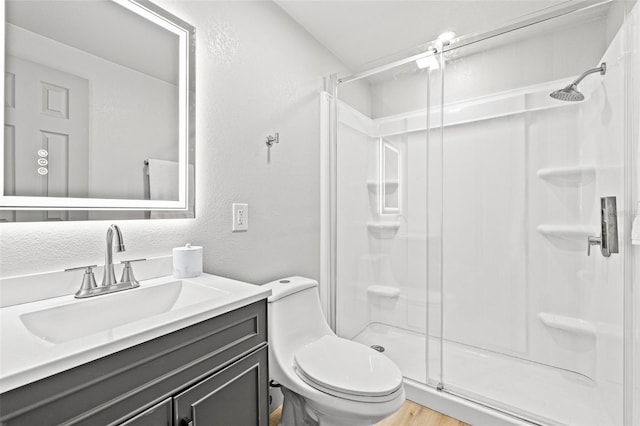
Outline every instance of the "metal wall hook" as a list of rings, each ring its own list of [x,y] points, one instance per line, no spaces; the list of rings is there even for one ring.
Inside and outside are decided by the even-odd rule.
[[[275,136],[269,135],[266,138],[266,142],[267,146],[271,147],[274,143],[279,143],[279,132],[275,132]]]

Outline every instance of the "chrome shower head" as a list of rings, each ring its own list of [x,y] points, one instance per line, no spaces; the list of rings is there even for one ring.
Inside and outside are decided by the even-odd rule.
[[[580,101],[584,100],[584,96],[577,88],[576,84],[572,83],[564,88],[553,92],[550,95],[552,98],[563,101]]]
[[[573,82],[569,85],[559,90],[554,91],[550,95],[552,98],[563,101],[580,101],[584,100],[584,96],[578,89],[577,85],[588,75],[597,72],[604,76],[606,72],[606,63],[603,62],[600,67],[594,68],[587,71],[582,74]]]

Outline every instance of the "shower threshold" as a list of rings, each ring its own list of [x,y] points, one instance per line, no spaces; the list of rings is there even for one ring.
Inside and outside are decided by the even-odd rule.
[[[503,410],[512,412],[547,424],[572,425],[590,425],[621,424],[622,420],[617,413],[622,413],[621,407],[604,405],[606,401],[621,401],[616,395],[602,396],[607,393],[622,392],[622,387],[609,384],[606,390],[590,379],[576,373],[471,346],[444,340],[444,387],[449,390]],[[352,340],[368,345],[379,345],[385,348],[385,354],[399,366],[405,377],[421,383],[427,383],[427,372],[426,351],[429,350],[428,365],[429,381],[439,383],[440,361],[439,338],[429,337],[429,348],[424,334],[380,323],[371,323]]]

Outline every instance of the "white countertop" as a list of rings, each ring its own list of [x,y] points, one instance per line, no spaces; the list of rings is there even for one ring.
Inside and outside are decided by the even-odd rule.
[[[22,317],[31,313],[58,307],[65,307],[90,301],[94,303],[116,295],[150,288],[178,280],[170,276],[141,281],[139,288],[83,299],[75,299],[73,294],[39,301],[0,308],[0,393],[5,392],[35,381],[158,337],[231,311],[268,297],[272,292],[259,286],[203,273],[200,277],[181,280],[216,289],[217,294],[214,298],[132,321],[122,325],[78,338],[62,341],[56,344],[36,335],[26,327]],[[96,319],[89,317],[82,320],[90,322]],[[149,298],[148,303],[153,304],[153,298]]]

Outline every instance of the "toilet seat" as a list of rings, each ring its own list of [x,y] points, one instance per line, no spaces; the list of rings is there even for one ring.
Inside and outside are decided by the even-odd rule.
[[[398,367],[384,355],[364,345],[332,335],[327,335],[299,349],[294,356],[294,368],[298,376],[307,384],[321,391],[334,396],[350,400],[368,402],[382,402],[391,400],[397,397],[397,392],[402,389],[403,376]]]

